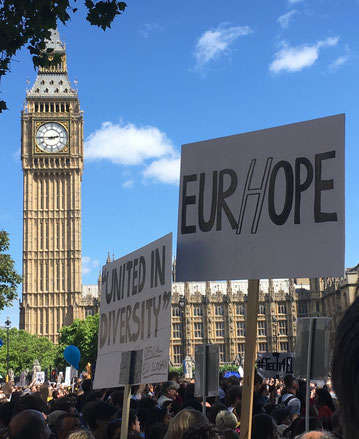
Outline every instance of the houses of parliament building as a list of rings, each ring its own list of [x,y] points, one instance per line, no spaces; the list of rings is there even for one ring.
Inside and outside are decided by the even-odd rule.
[[[68,75],[65,47],[56,29],[47,43],[47,49],[52,49],[50,56],[60,55],[61,63],[47,67],[40,67],[35,83],[26,95],[26,105],[22,113],[22,140],[21,153],[24,192],[23,209],[23,288],[20,306],[20,328],[30,333],[47,337],[57,343],[60,328],[99,311],[100,278],[98,285],[81,285],[81,184],[84,158],[83,141],[83,115],[76,89],[72,88]],[[193,357],[196,344],[214,343],[219,345],[221,362],[230,362],[244,353],[246,323],[247,281],[175,283],[175,263],[173,270],[174,281],[172,291],[172,322],[170,356],[173,365],[179,365],[186,355]],[[342,314],[358,293],[358,266],[346,271],[344,278],[260,280],[257,351],[293,352],[295,346],[297,318],[309,316],[332,316],[332,336]]]

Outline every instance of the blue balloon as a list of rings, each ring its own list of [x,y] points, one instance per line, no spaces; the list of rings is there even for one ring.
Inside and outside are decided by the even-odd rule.
[[[80,351],[77,346],[71,345],[70,345],[65,348],[64,353],[64,359],[77,370],[79,369],[79,365],[80,359],[81,356]]]

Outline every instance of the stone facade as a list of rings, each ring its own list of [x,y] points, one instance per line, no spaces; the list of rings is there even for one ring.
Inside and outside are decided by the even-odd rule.
[[[173,365],[180,365],[186,354],[193,358],[196,344],[209,343],[219,344],[220,362],[233,362],[239,353],[243,357],[245,345],[245,339],[247,292],[248,286],[247,281],[229,281],[225,282],[174,283],[172,291],[172,328],[170,350],[170,357]],[[259,352],[271,351],[286,352],[293,352],[295,348],[296,322],[298,316],[307,316],[312,297],[309,279],[296,280],[284,279],[276,280],[260,280],[260,288],[258,318],[257,348]]]
[[[55,54],[60,55],[61,63],[47,68],[40,68],[34,86],[27,92],[26,104],[21,117],[22,140],[21,153],[24,192],[23,207],[23,280],[22,302],[20,304],[20,328],[32,333],[47,337],[57,343],[59,330],[62,326],[71,324],[74,319],[85,317],[87,302],[83,303],[81,279],[81,183],[83,167],[83,113],[80,109],[77,91],[72,88],[68,78],[65,47],[60,39],[57,31],[52,31],[51,40],[47,42],[47,48],[53,49]]]
[[[239,354],[243,357],[245,344],[246,308],[248,281],[228,281],[225,282],[174,283],[172,290],[172,321],[170,351],[170,357],[173,365],[180,365],[187,354],[194,359],[195,345],[205,343],[220,344],[220,362],[233,362]],[[260,280],[260,286],[257,333],[257,352],[294,352],[295,348],[297,318],[306,317],[331,317],[331,332],[330,343],[333,347],[335,332],[343,313],[359,294],[359,265],[347,270],[343,278],[288,279],[274,280]]]

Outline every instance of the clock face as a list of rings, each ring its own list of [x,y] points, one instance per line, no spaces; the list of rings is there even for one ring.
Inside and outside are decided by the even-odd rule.
[[[47,122],[40,126],[37,131],[36,136],[36,140],[37,144],[43,151],[48,152],[58,152],[62,150],[67,144],[68,140],[68,135],[66,130],[64,126],[58,123],[54,122]]]

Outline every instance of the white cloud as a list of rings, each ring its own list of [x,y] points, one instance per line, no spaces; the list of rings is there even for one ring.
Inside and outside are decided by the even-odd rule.
[[[179,183],[180,169],[180,157],[173,157],[171,158],[164,158],[153,162],[148,166],[146,168],[143,173],[144,177],[163,183],[177,184]]]
[[[145,23],[143,29],[142,29],[139,30],[140,35],[144,37],[146,39],[149,37],[150,33],[155,32],[153,31],[158,31],[162,30],[161,26],[160,26],[156,23]]]
[[[196,43],[194,55],[196,59],[196,65],[195,67],[200,69],[210,61],[218,58],[224,54],[229,54],[231,50],[231,46],[240,36],[244,36],[253,33],[249,26],[230,26],[224,22],[216,28],[208,30],[202,34],[197,43]]]
[[[288,27],[291,20],[298,12],[296,9],[294,9],[282,15],[277,19],[277,21],[283,29]]]
[[[132,180],[126,180],[122,185],[123,188],[127,189],[131,189],[133,187],[134,181]]]
[[[289,47],[286,43],[282,43],[283,48],[276,52],[273,61],[270,65],[269,70],[274,73],[278,73],[282,71],[296,72],[313,65],[319,56],[319,51],[321,48],[335,46],[340,38],[337,37],[330,37],[325,40],[322,40],[312,45],[306,45],[294,47]]]
[[[99,266],[99,261],[96,259],[92,260],[89,256],[83,256],[82,259],[82,273],[83,275],[87,274],[91,272],[92,268],[95,268]]]
[[[334,62],[329,65],[331,66],[329,66],[331,70],[336,70],[343,65],[349,60],[349,56],[347,55],[343,55],[345,56],[338,57]]]
[[[302,2],[304,0],[288,0],[288,3],[292,5],[295,4]]]
[[[99,159],[107,159],[117,164],[126,165],[138,165],[143,164],[146,160],[160,158],[166,155],[171,155],[175,154],[174,148],[171,141],[167,137],[165,133],[161,132],[158,128],[150,126],[138,127],[130,123],[124,124],[114,124],[110,122],[103,122],[101,128],[90,135],[85,142],[85,158],[94,160]]]
[[[104,122],[100,129],[91,134],[85,141],[85,158],[91,160],[108,160],[115,164],[127,166],[141,166],[146,167],[141,174],[147,179],[164,183],[177,184],[179,176],[179,155],[171,141],[166,135],[157,128],[152,126],[138,127],[131,123],[123,124],[114,124],[110,122]],[[128,189],[132,188],[134,184],[132,173],[124,172],[125,180],[122,184],[123,188]]]

